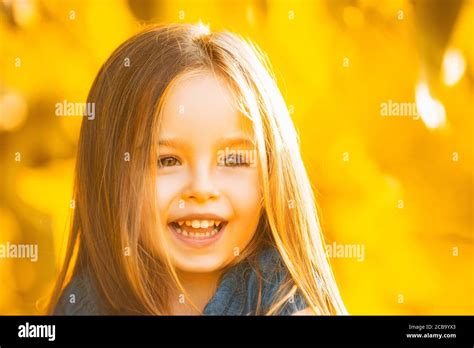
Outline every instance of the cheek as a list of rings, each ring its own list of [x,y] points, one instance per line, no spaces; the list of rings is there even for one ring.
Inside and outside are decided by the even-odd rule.
[[[175,200],[179,199],[182,188],[183,178],[177,175],[168,175],[166,176],[161,176],[157,177],[156,182],[156,187],[157,203],[159,211],[162,216],[168,211],[170,210]]]
[[[257,170],[253,171],[243,172],[238,173],[231,179],[229,178],[228,186],[226,184],[226,196],[230,201],[234,211],[234,221],[239,224],[239,227],[248,234],[253,234],[260,215],[262,194],[260,187]]]

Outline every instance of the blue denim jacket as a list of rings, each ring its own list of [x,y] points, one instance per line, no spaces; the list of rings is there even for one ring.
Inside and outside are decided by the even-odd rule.
[[[214,295],[206,305],[203,311],[203,315],[255,315],[258,299],[258,277],[257,273],[248,262],[243,261],[228,270],[221,280]],[[83,276],[75,276],[63,292],[54,312],[55,315],[108,315],[105,311],[101,310],[100,301],[91,283]],[[263,250],[259,256],[260,270],[262,281],[262,290],[261,313],[265,313],[270,308],[273,298],[288,272],[281,259],[280,255],[275,248]],[[288,315],[308,307],[302,295],[298,291],[291,301],[286,302],[276,315]],[[72,294],[76,297],[74,303],[70,303],[69,299]]]

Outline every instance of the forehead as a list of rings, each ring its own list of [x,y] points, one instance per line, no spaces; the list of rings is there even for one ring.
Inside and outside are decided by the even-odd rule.
[[[236,94],[225,80],[211,72],[197,72],[179,77],[170,87],[164,98],[161,116],[160,136],[175,136],[184,137],[188,140],[199,139],[204,135],[211,138],[225,134],[242,135],[252,138],[253,131],[252,122],[238,110],[236,100]]]

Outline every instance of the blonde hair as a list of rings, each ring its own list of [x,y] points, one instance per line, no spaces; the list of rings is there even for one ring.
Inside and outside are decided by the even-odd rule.
[[[298,289],[312,310],[321,314],[345,314],[346,312],[327,259],[311,186],[299,152],[298,137],[265,55],[252,43],[234,34],[226,32],[210,33],[203,25],[176,24],[164,26],[151,26],[123,43],[104,64],[94,82],[87,100],[96,104],[96,119],[92,121],[84,120],[81,128],[76,167],[75,194],[76,208],[74,212],[65,261],[50,303],[50,312],[53,310],[69,278],[86,271],[92,278],[100,295],[111,314],[166,314],[170,311],[167,303],[168,289],[159,284],[170,284],[186,294],[165,250],[164,257],[158,257],[154,251],[162,248],[154,236],[159,225],[153,181],[156,176],[156,148],[161,108],[166,92],[179,76],[195,71],[208,70],[224,78],[236,93],[236,105],[244,115],[252,120],[256,137],[263,196],[263,208],[257,230],[251,242],[233,264],[245,259],[258,265],[258,252],[265,246],[272,245],[277,249],[288,272],[288,277],[283,283],[266,314],[275,314]],[[256,312],[260,313],[261,286]],[[131,159],[125,162],[122,157],[128,153]],[[124,257],[126,247],[130,256]],[[128,59],[130,66],[124,64]]]

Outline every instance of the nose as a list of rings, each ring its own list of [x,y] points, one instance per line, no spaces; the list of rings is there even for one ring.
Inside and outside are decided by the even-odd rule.
[[[218,198],[220,194],[216,186],[209,168],[205,168],[202,166],[192,172],[189,184],[184,191],[183,195],[186,200],[193,200],[199,203],[201,203]]]

